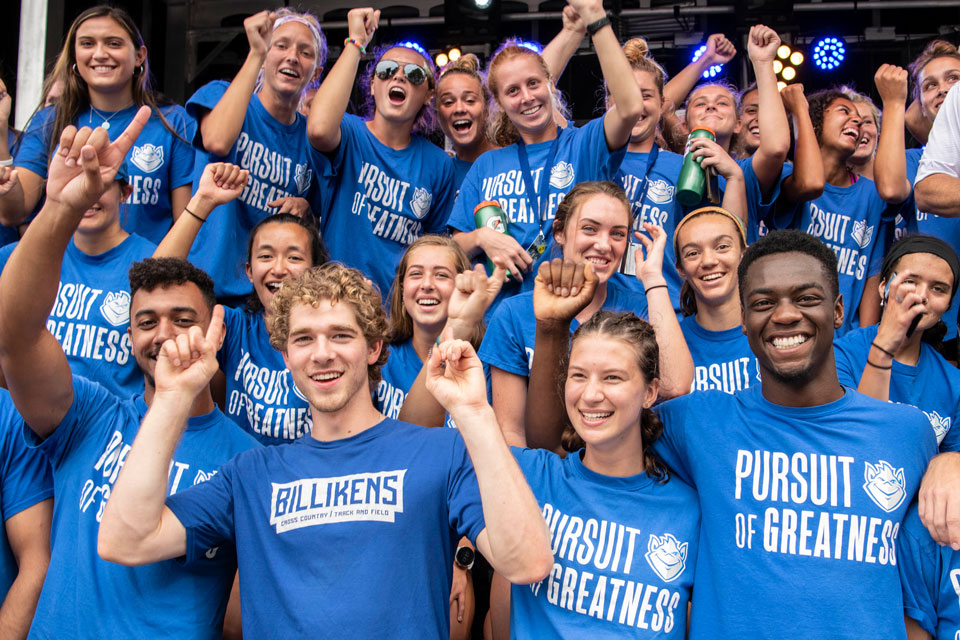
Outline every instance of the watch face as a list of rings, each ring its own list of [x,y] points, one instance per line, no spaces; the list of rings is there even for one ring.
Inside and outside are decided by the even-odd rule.
[[[460,547],[456,553],[456,563],[463,567],[469,567],[473,564],[475,555],[474,551],[468,547]]]

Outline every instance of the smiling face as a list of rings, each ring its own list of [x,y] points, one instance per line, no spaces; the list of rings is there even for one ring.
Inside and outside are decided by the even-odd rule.
[[[251,250],[246,267],[246,272],[264,309],[270,309],[270,302],[284,279],[299,276],[312,264],[312,243],[307,230],[298,224],[278,222],[263,225],[258,230],[251,246]]]
[[[601,283],[605,283],[617,270],[628,242],[630,216],[622,202],[611,196],[603,193],[598,193],[586,197],[577,209],[571,212],[562,229],[554,234],[555,241],[561,246],[564,258],[576,262],[590,262]]]
[[[642,450],[640,421],[642,408],[651,406],[657,397],[658,381],[647,381],[640,370],[635,347],[620,339],[597,334],[589,334],[576,339],[571,348],[568,370],[564,388],[566,409],[572,425],[589,448]]]
[[[960,78],[960,60],[952,56],[941,56],[933,59],[924,66],[918,77],[921,106],[924,115],[932,122],[935,118],[949,90]]]
[[[264,85],[282,96],[299,96],[307,84],[319,74],[318,61],[318,53],[315,40],[309,28],[300,22],[290,21],[281,25],[273,32],[269,48],[263,65]]]
[[[448,72],[438,83],[437,111],[441,127],[444,133],[453,143],[454,147],[470,147],[476,144],[484,135],[486,108],[483,97],[483,91],[478,79],[466,73],[458,72]]]
[[[495,98],[503,111],[514,125],[527,143],[541,142],[552,131],[554,120],[552,97],[550,83],[537,56],[532,53],[516,55],[500,63],[491,72],[492,79],[491,86],[496,88]]]
[[[913,284],[916,288],[916,293],[925,300],[928,311],[924,313],[916,331],[922,331],[933,327],[940,321],[943,315],[950,307],[953,282],[953,274],[948,263],[940,257],[930,253],[909,253],[900,258],[893,267],[893,272],[906,274],[903,282]],[[879,286],[880,296],[883,297],[886,281],[882,281]]]
[[[392,122],[413,124],[420,111],[432,97],[433,93],[430,87],[429,66],[420,54],[405,47],[395,47],[385,52],[380,61],[392,61],[400,65],[393,77],[383,80],[374,73],[371,81],[370,90],[375,102],[375,117],[380,117]],[[416,64],[426,71],[427,79],[419,85],[412,84],[405,76],[404,67],[408,64]]]
[[[829,290],[831,286],[820,262],[814,256],[798,252],[784,252],[760,257],[750,265],[744,279],[742,322],[744,331],[761,368],[764,384],[770,378],[789,387],[802,386],[829,376],[833,361],[833,330],[842,326],[843,312],[841,299]],[[831,375],[836,378],[835,369]]]
[[[705,85],[692,93],[688,101],[686,113],[686,121],[689,128],[706,127],[714,131],[718,139],[727,139],[741,130],[737,115],[735,98],[727,88],[716,85]]]
[[[859,165],[869,162],[873,157],[877,147],[879,133],[877,120],[870,105],[863,102],[854,103],[861,121],[860,128],[860,136],[858,142],[856,151],[851,158],[850,162],[855,165]]]
[[[96,235],[108,230],[114,226],[119,226],[119,220],[120,204],[125,197],[125,193],[129,193],[129,187],[115,180],[95,204],[84,213],[76,232],[88,236]]]
[[[717,307],[737,297],[737,270],[743,250],[740,235],[733,221],[721,215],[704,214],[693,218],[681,228],[677,241],[678,251],[679,273],[692,287],[698,303],[713,307]]]
[[[655,135],[661,114],[662,106],[662,97],[653,73],[646,70],[634,69],[633,74],[641,91],[643,102],[643,110],[640,117],[632,129],[630,143],[636,143],[646,141]],[[612,107],[615,103],[611,95],[609,103]]]
[[[836,98],[824,109],[820,142],[821,148],[835,150],[848,158],[856,152],[860,139],[861,118],[855,104],[845,98]]]
[[[376,364],[383,342],[368,344],[357,321],[355,311],[349,302],[331,304],[329,300],[320,300],[316,307],[302,303],[294,303],[289,311],[289,331],[283,357],[297,387],[306,398],[314,411],[330,414],[371,402],[369,391],[368,366]]]
[[[146,46],[136,47],[127,31],[115,19],[105,16],[89,18],[77,27],[74,50],[77,68],[77,72],[86,83],[91,91],[109,93],[132,90],[132,80],[135,68],[142,64],[146,58]]]
[[[759,107],[758,90],[754,89],[744,94],[741,99],[741,111],[740,116],[741,136],[745,149],[752,154],[760,146],[759,113]]]
[[[154,374],[157,356],[165,341],[187,333],[192,326],[198,326],[205,332],[211,319],[211,310],[199,287],[191,281],[183,284],[172,284],[157,287],[149,291],[142,288],[135,292],[130,303],[130,325],[128,330],[135,359],[150,386],[154,386]]]
[[[440,331],[447,320],[448,303],[453,292],[457,270],[454,256],[450,249],[442,246],[425,245],[412,250],[408,256],[406,269],[402,276],[402,296],[403,304],[413,323],[415,330],[419,329],[434,332]]]

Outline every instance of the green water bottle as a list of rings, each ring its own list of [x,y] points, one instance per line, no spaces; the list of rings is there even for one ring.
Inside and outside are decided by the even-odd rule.
[[[697,138],[706,138],[716,141],[715,133],[711,129],[704,127],[697,127],[690,132],[687,139],[682,167],[677,183],[676,198],[682,205],[690,207],[699,204],[703,199],[707,178],[706,173],[700,165],[701,158],[694,159],[691,154],[691,144]]]
[[[476,227],[479,228],[487,227],[501,234],[509,235],[508,224],[508,217],[500,206],[498,201],[492,200],[490,201],[483,201],[476,206],[474,214]],[[488,257],[486,261],[489,272],[492,273],[496,267]]]

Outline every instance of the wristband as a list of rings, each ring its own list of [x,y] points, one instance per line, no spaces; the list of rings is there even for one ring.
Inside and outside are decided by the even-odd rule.
[[[887,366],[883,366],[872,362],[868,357],[866,361],[868,365],[881,370],[891,370],[892,368],[892,364]]]
[[[660,285],[656,285],[649,287],[645,288],[645,294],[647,294],[651,291],[658,288],[668,288],[668,285],[664,284],[658,284]]]
[[[206,219],[200,217],[193,212],[188,209],[190,208],[185,207],[183,211],[198,220],[202,224],[204,223]]]
[[[344,47],[350,44],[355,45],[359,50],[362,55],[366,55],[366,51],[365,47],[362,43],[355,39],[348,36],[344,41]]]
[[[0,166],[8,167],[13,166],[13,157],[4,160],[0,160]]]
[[[880,346],[874,341],[870,345],[876,348],[883,353],[892,358],[894,357],[894,354]]]
[[[611,24],[609,17],[605,15],[604,17],[597,20],[591,23],[586,26],[586,30],[589,36],[593,36],[604,27]]]

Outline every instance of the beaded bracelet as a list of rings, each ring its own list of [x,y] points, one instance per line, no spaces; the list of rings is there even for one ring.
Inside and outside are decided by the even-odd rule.
[[[356,39],[348,37],[344,41],[344,47],[350,44],[355,45],[360,51],[362,55],[366,55],[366,49],[364,45]]]

